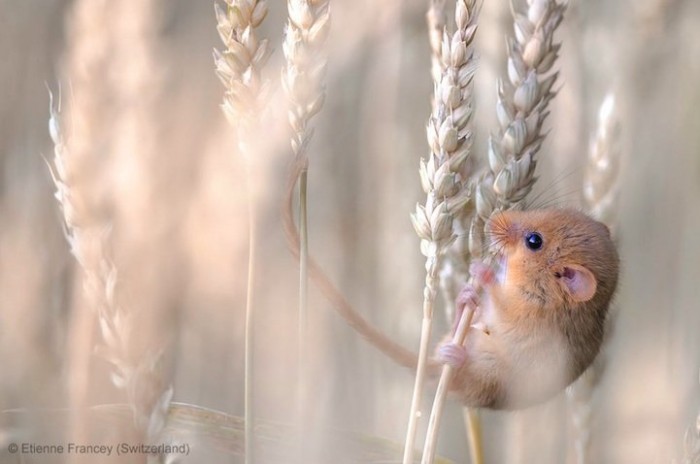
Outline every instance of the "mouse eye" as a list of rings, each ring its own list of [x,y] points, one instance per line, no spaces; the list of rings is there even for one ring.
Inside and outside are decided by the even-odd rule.
[[[525,243],[528,248],[532,250],[538,250],[542,248],[543,242],[542,236],[536,232],[529,232],[525,237]]]

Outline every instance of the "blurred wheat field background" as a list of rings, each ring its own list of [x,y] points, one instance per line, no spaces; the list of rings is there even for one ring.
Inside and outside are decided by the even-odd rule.
[[[255,320],[255,415],[260,421],[293,425],[296,412],[298,263],[286,247],[280,209],[292,154],[279,75],[284,62],[282,43],[287,11],[285,2],[271,2],[260,32],[274,50],[263,73],[271,80],[271,110],[257,117],[261,130],[249,135],[256,143],[248,173],[235,134],[220,109],[224,91],[214,72],[212,48],[221,48],[212,1],[179,0],[0,0],[0,264],[0,411],[0,441],[0,462],[72,462],[70,456],[19,456],[6,453],[8,443],[45,442],[64,426],[26,411],[65,411],[68,407],[140,401],[153,409],[171,385],[174,400],[243,417],[244,339],[248,245],[247,181],[258,209]],[[700,117],[700,3],[694,0],[571,0],[556,39],[562,43],[557,90],[545,128],[549,134],[538,157],[536,195],[555,205],[580,207],[590,139],[595,132],[598,108],[609,90],[615,91],[622,136],[616,230],[622,262],[621,282],[614,305],[618,315],[610,343],[605,347],[603,373],[591,403],[589,463],[696,463],[699,450],[684,452],[684,434],[695,422],[700,406],[700,316],[697,287],[700,277]],[[353,306],[407,348],[418,349],[425,268],[409,215],[423,198],[418,173],[419,159],[429,152],[425,134],[432,88],[425,0],[332,0],[325,106],[313,121],[314,135],[309,147],[309,249]],[[326,431],[385,439],[402,446],[415,374],[389,360],[353,332],[311,284],[308,315],[309,381],[313,397],[308,435],[323,445]],[[112,385],[109,366],[83,334],[100,337],[99,323],[81,319],[95,304],[83,290],[83,275],[65,240],[61,213],[44,157],[52,161],[54,148],[47,124],[51,113],[47,84],[66,119],[63,127],[72,166],[68,175],[88,202],[75,206],[78,227],[95,232],[116,271],[116,302],[132,316],[127,351],[138,368],[149,353],[157,355],[147,383],[125,391]],[[564,394],[541,406],[513,413],[482,411],[485,463],[576,463],[571,418]],[[505,74],[505,36],[513,31],[509,1],[485,0],[482,7],[475,44],[479,60],[475,79],[474,160],[484,166],[489,132],[496,131],[496,78]],[[467,440],[460,406],[448,402],[437,454],[455,462],[468,462]],[[192,445],[192,454],[181,462],[243,462],[241,457],[186,434],[177,438]],[[437,310],[433,342],[448,329],[446,318]],[[435,388],[429,384],[422,401],[428,409]],[[84,367],[84,390],[77,389],[79,367]],[[421,420],[418,436],[421,445],[427,420]]]

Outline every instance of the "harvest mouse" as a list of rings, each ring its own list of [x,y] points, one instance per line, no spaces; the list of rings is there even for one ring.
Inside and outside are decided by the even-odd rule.
[[[475,286],[466,286],[459,296],[458,309],[477,308],[475,321],[463,347],[452,345],[450,336],[438,347],[436,357],[428,361],[429,373],[437,378],[441,364],[448,363],[456,369],[450,388],[455,396],[468,406],[507,409],[526,407],[550,398],[572,382],[592,363],[601,346],[609,304],[617,284],[619,261],[608,227],[572,209],[543,209],[526,211],[497,212],[487,224],[492,249],[497,253],[496,266],[474,265]],[[399,365],[415,369],[418,359],[417,354],[397,343],[357,312],[334,285],[317,262],[309,257],[309,274],[342,318],[366,340]],[[291,251],[299,256],[299,236],[291,212],[293,203],[293,185],[287,189],[285,224]],[[475,289],[480,287],[486,290],[481,298]]]
[[[468,406],[507,409],[527,407],[548,399],[575,380],[594,360],[602,343],[607,312],[617,283],[619,267],[619,258],[607,227],[582,213],[571,209],[545,209],[529,211],[508,211],[497,213],[486,223],[490,246],[496,257],[494,265],[474,264],[471,270],[475,285],[466,285],[458,299],[457,319],[466,306],[475,310],[474,323],[468,332],[464,347],[453,344],[450,337],[438,346],[436,359],[455,368],[450,389],[458,399]],[[481,297],[475,289],[479,287],[484,288]]]

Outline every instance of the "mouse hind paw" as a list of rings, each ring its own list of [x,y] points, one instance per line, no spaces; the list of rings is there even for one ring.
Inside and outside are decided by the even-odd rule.
[[[467,352],[465,347],[454,343],[446,343],[438,348],[436,357],[439,362],[450,366],[454,369],[459,369],[465,364],[467,357]]]

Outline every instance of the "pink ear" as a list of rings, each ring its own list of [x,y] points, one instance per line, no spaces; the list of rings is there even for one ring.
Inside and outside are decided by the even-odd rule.
[[[560,278],[565,289],[575,302],[585,302],[591,299],[596,292],[597,284],[595,277],[587,268],[577,265],[570,265],[565,267],[563,272]]]

